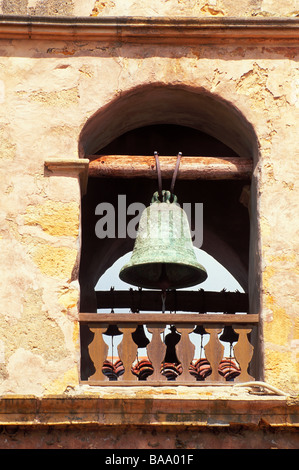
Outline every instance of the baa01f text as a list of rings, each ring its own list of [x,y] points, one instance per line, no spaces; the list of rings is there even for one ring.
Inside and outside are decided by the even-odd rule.
[[[133,467],[133,468],[137,467],[139,463],[146,463],[150,465],[169,464],[176,464],[174,465],[181,464],[181,465],[188,464],[192,464],[193,460],[193,454],[182,455],[176,454],[172,455],[168,454],[151,454],[146,458],[141,458],[138,456],[134,457],[120,456],[116,456],[114,453],[111,457],[106,457],[105,462],[106,465],[129,465]]]

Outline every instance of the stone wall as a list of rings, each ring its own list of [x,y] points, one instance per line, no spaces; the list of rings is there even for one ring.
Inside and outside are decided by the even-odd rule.
[[[296,214],[298,209],[297,131],[298,113],[298,50],[292,47],[190,46],[180,49],[175,46],[135,45],[85,42],[9,41],[2,40],[0,68],[1,82],[1,236],[1,331],[0,350],[2,378],[0,385],[0,393],[33,394],[62,393],[66,386],[78,386],[79,350],[78,325],[78,266],[80,254],[80,185],[77,177],[64,174],[49,177],[44,168],[44,161],[50,158],[77,158],[80,132],[90,117],[128,90],[153,84],[205,90],[230,103],[239,110],[253,126],[259,140],[260,156],[255,172],[258,183],[258,211],[262,260],[262,309],[265,368],[265,380],[293,393],[298,385],[298,307],[297,280],[298,247]]]
[[[298,268],[298,127],[299,92],[298,47],[293,45],[268,43],[168,44],[86,40],[10,39],[0,39],[0,188],[0,264],[1,268],[0,303],[0,397],[90,396],[120,398],[124,392],[80,385],[80,345],[78,320],[80,291],[78,278],[81,242],[81,188],[78,171],[63,170],[53,173],[45,168],[45,161],[53,158],[75,160],[85,156],[82,141],[88,123],[115,102],[130,106],[129,96],[136,97],[140,90],[163,89],[190,90],[195,96],[210,95],[216,103],[224,103],[228,110],[236,110],[254,132],[258,148],[252,147],[254,174],[251,214],[256,244],[252,248],[251,289],[260,302],[259,311],[262,323],[259,360],[265,382],[293,396],[298,396],[299,375]],[[298,15],[296,0],[277,2],[273,0],[243,0],[237,3],[231,0],[189,1],[176,0],[144,2],[122,1],[44,1],[20,0],[13,2],[2,0],[0,13],[4,15],[128,16],[177,16],[294,17]],[[296,447],[298,442],[291,430],[280,435],[278,430],[263,430],[257,420],[254,428],[247,427],[241,434],[237,428],[219,434],[219,438],[209,429],[165,429],[129,427],[124,435],[118,426],[110,434],[110,443],[126,448],[137,441],[139,447],[150,448],[158,445],[171,448],[229,447]],[[70,447],[107,446],[107,430],[90,427],[89,442],[83,441],[84,428],[32,429],[32,433],[16,426],[17,418],[7,422],[0,435],[0,447]],[[125,391],[127,400],[146,397],[153,402],[157,392],[170,403],[173,397],[188,400],[213,399],[215,392],[198,388],[179,390],[170,387],[159,392],[136,387]],[[222,390],[220,412],[225,415],[227,403],[240,393],[233,388],[226,397]],[[97,132],[108,135],[103,119]],[[242,399],[250,397],[243,392]],[[219,138],[232,138],[223,134]]]
[[[193,462],[199,462],[201,458],[200,454],[193,455],[191,449],[198,451],[205,449],[255,449],[298,449],[298,434],[294,431],[290,430],[283,432],[279,429],[270,431],[266,428],[259,430],[249,428],[244,430],[236,426],[228,431],[224,429],[207,428],[203,430],[188,428],[181,430],[166,427],[161,430],[154,427],[139,427],[135,430],[128,426],[110,428],[108,437],[106,427],[91,426],[87,428],[83,426],[67,426],[55,428],[34,426],[30,431],[24,426],[4,426],[0,431],[0,449],[105,449],[115,452],[115,457],[121,455],[120,449],[142,449],[146,450],[158,459],[160,449],[169,449],[179,454],[186,452],[193,456]],[[104,462],[110,455],[103,450],[96,457]]]
[[[12,2],[9,0],[2,0],[0,7],[0,14],[9,15],[15,14],[22,15],[31,15],[42,16],[46,15],[57,16],[147,16],[176,16],[185,17],[216,16],[221,17],[225,16],[236,17],[271,17],[275,16],[279,17],[283,16],[287,17],[298,16],[299,12],[298,7],[298,2],[295,0],[289,0],[282,2],[278,2],[275,0],[241,0],[237,3],[233,0],[153,0],[150,2],[146,1],[124,0],[107,0],[105,1],[97,0],[16,0]]]

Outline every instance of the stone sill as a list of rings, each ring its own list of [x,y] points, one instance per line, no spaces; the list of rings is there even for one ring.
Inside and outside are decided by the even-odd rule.
[[[158,426],[227,427],[236,425],[240,426],[294,428],[299,426],[299,400],[284,396],[279,396],[271,394],[257,396],[249,393],[248,389],[239,390],[234,387],[201,387],[190,389],[186,387],[168,387],[150,388],[138,387],[131,388],[109,387],[96,387],[80,386],[78,392],[70,388],[64,395],[40,397],[30,396],[3,396],[0,401],[0,425],[24,425],[28,426],[45,425],[83,425],[114,426],[130,425],[135,426]]]
[[[217,18],[204,17],[198,18],[144,17],[69,17],[49,16],[42,17],[32,16],[2,15],[0,19],[0,39],[40,39],[63,40],[94,40],[141,43],[207,44],[240,43],[240,39],[246,42],[264,44],[268,42],[288,45],[297,44],[299,36],[299,19],[295,17],[273,18],[235,18],[231,17]]]

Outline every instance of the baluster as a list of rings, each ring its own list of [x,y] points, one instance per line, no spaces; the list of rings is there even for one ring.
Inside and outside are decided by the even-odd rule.
[[[88,349],[90,357],[94,364],[96,370],[94,374],[89,377],[88,381],[108,381],[109,379],[102,372],[102,367],[105,360],[107,356],[108,350],[108,346],[105,342],[103,338],[103,334],[106,330],[106,327],[96,327],[94,328],[90,328],[90,332],[94,333],[94,337],[91,343],[89,344]]]
[[[190,364],[194,357],[195,348],[194,344],[190,340],[189,333],[193,332],[194,328],[180,326],[178,332],[181,333],[181,337],[177,347],[178,358],[182,366],[183,371],[181,375],[176,379],[182,382],[194,381],[197,379],[189,373],[189,368]]]
[[[248,367],[253,355],[254,348],[249,341],[247,336],[252,330],[245,327],[241,328],[240,324],[237,328],[233,327],[236,333],[240,335],[238,341],[234,347],[234,354],[237,361],[240,367],[241,371],[240,375],[234,380],[237,382],[242,382],[251,381],[255,379],[248,373]]]
[[[138,346],[137,346],[132,337],[132,333],[136,330],[136,326],[132,328],[123,326],[125,327],[119,326],[123,331],[119,330],[123,333],[123,337],[121,342],[118,346],[119,355],[124,367],[124,374],[118,379],[124,381],[135,381],[139,379],[132,374],[131,370],[133,362],[136,359]]]
[[[167,378],[161,374],[160,369],[165,356],[165,345],[161,339],[161,335],[166,327],[164,326],[159,327],[152,325],[147,325],[147,329],[152,335],[151,342],[148,344],[147,349],[148,357],[152,364],[155,371],[147,378],[147,382],[152,382],[157,381],[159,382],[168,380]]]
[[[221,361],[223,357],[224,351],[224,347],[219,340],[218,335],[222,330],[222,328],[217,328],[209,329],[204,326],[206,332],[210,334],[209,342],[206,345],[204,349],[206,354],[206,358],[210,364],[212,369],[212,373],[209,377],[209,381],[219,382],[223,382],[226,380],[218,372],[218,368]]]

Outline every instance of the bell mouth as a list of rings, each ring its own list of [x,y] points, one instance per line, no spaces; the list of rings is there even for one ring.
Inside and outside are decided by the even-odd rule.
[[[204,282],[207,278],[207,273],[204,267],[199,264],[194,265],[171,263],[152,262],[148,263],[143,263],[139,265],[127,265],[123,267],[119,274],[120,279],[125,282],[132,285],[143,288],[163,290],[185,288],[190,287]]]

